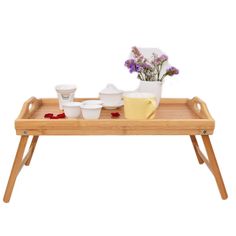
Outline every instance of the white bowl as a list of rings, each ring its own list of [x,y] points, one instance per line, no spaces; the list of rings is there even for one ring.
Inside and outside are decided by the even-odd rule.
[[[102,105],[92,104],[83,104],[82,106],[81,104],[81,108],[82,114],[84,119],[99,119],[101,113]]]
[[[103,102],[100,100],[86,100],[82,102],[81,101],[82,105],[103,105]]]
[[[71,118],[79,118],[79,117],[81,113],[81,108],[80,110],[81,103],[79,102],[67,102],[69,103],[65,103],[63,106],[66,117]]]

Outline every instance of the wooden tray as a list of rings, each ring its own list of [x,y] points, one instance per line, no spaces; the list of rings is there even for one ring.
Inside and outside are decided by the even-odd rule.
[[[157,135],[162,134],[189,135],[199,163],[201,164],[205,163],[214,176],[221,195],[222,199],[227,199],[228,195],[221,175],[210,139],[209,134],[212,134],[214,129],[214,121],[209,112],[205,103],[196,97],[192,99],[162,99],[159,108],[157,109],[155,119],[151,120],[130,120],[124,119],[123,108],[115,110],[121,113],[121,117],[117,119],[111,119],[111,110],[102,110],[101,118],[97,120],[69,119],[52,120],[44,119],[44,113],[52,113],[56,114],[60,113],[57,99],[37,99],[33,97],[24,103],[22,110],[15,123],[16,130],[17,134],[21,136],[15,159],[13,165],[4,196],[4,202],[9,202],[14,186],[16,179],[24,165],[29,165],[31,161],[38,139],[40,135]],[[207,156],[206,157],[199,147],[196,135],[201,135]],[[30,134],[32,139],[26,154],[25,151]],[[82,101],[88,99],[75,99],[75,101]]]
[[[168,99],[170,98],[161,99],[160,105],[156,112],[155,120],[128,120],[124,118],[123,107],[115,110],[107,110],[103,109],[99,120],[69,119],[50,120],[44,118],[44,113],[53,113],[57,114],[63,112],[59,110],[58,99],[37,99],[33,97],[24,103],[23,107],[20,114],[15,123],[16,133],[19,135],[152,135],[161,134],[192,135],[208,135],[213,133],[214,127],[214,121],[209,112],[206,105],[203,101],[196,97],[192,99]],[[111,112],[117,111],[122,115],[117,119],[111,118]],[[79,101],[88,100],[88,98],[78,98],[74,101]]]

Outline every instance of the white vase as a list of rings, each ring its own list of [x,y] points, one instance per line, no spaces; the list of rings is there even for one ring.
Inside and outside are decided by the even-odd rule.
[[[140,81],[139,87],[138,87],[137,91],[141,92],[145,92],[152,93],[155,95],[157,102],[157,106],[159,106],[161,96],[162,92],[162,82],[158,81]]]

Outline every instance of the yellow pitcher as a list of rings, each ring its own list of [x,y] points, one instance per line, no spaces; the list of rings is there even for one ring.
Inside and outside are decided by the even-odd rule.
[[[156,98],[154,94],[150,93],[136,92],[132,92],[124,95],[124,114],[126,119],[154,119],[157,106]]]

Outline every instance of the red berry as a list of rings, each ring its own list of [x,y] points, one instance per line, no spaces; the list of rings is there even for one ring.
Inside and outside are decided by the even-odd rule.
[[[52,113],[48,113],[44,115],[44,118],[55,119],[62,119],[66,117],[65,114],[66,113],[62,113],[54,116],[54,114]]]
[[[66,118],[65,113],[60,113],[62,114],[58,114],[57,117],[60,118],[65,118],[65,116]]]
[[[53,116],[49,119],[58,119],[58,117],[57,116]]]
[[[52,113],[48,113],[44,115],[44,118],[49,118],[53,117],[53,114]]]
[[[111,114],[112,118],[118,118],[120,115],[120,113],[118,112],[112,112]]]

